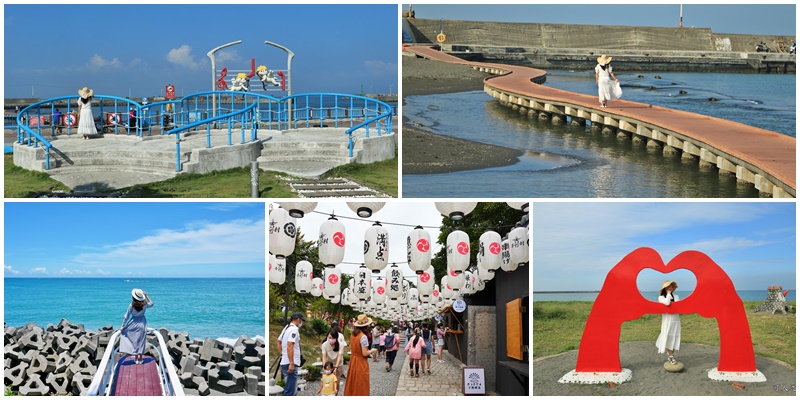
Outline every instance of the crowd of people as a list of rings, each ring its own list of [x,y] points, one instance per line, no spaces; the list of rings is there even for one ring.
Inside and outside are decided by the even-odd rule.
[[[343,333],[339,322],[331,322],[331,328],[321,346],[322,378],[317,394],[330,396],[339,395],[341,386],[340,381],[345,380],[343,394],[347,396],[370,396],[370,371],[369,362],[377,363],[383,360],[385,372],[392,372],[398,351],[402,348],[408,359],[409,376],[417,378],[427,375],[432,375],[432,354],[437,353],[437,362],[444,362],[442,356],[447,330],[440,322],[437,327],[433,322],[412,323],[403,321],[398,324],[382,326],[363,314],[347,323],[352,332],[348,341]],[[297,384],[297,371],[303,363],[301,359],[299,341],[299,328],[305,319],[302,313],[293,313],[290,322],[278,338],[277,343],[281,351],[281,369],[285,380],[284,396],[296,396]],[[350,359],[346,375],[344,375],[344,355],[348,346],[350,350]]]

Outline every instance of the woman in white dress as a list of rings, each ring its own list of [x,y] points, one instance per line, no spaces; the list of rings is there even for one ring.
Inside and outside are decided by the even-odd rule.
[[[668,355],[668,361],[672,364],[678,364],[674,356],[674,351],[679,350],[681,333],[680,318],[680,314],[670,314],[666,313],[662,315],[661,332],[656,342],[656,346],[660,355],[666,351]],[[677,283],[668,280],[663,283],[658,301],[668,307],[674,302],[680,300],[674,292],[678,287]]]
[[[78,133],[79,135],[83,135],[83,139],[88,139],[90,135],[96,135],[97,132],[91,107],[91,103],[93,96],[93,90],[85,87],[78,91],[80,97],[78,100],[78,108],[80,112],[79,116]]]
[[[607,107],[607,102],[609,101],[618,99],[619,97],[615,95],[615,86],[619,81],[613,73],[613,69],[610,65],[612,58],[604,54],[597,58],[597,66],[595,67],[596,79],[598,86],[599,101],[604,108]]]

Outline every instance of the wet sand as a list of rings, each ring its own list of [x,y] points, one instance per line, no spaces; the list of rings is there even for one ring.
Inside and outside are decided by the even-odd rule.
[[[442,173],[511,165],[518,162],[518,158],[523,154],[522,150],[486,144],[435,134],[427,131],[415,121],[403,117],[402,160],[403,174],[421,174]],[[484,78],[488,75],[463,65],[458,65],[412,57],[404,56],[402,70],[403,96],[435,94],[482,90]]]
[[[756,355],[757,369],[767,377],[767,382],[755,383],[744,383],[744,389],[736,388],[729,382],[712,382],[707,375],[707,370],[716,366],[719,356],[719,347],[682,342],[680,351],[676,351],[676,358],[686,366],[681,373],[670,373],[662,368],[667,356],[657,353],[653,342],[620,342],[620,359],[623,368],[632,370],[632,380],[612,388],[607,384],[563,384],[557,382],[563,375],[574,369],[577,359],[577,351],[571,351],[557,355],[534,360],[533,365],[533,395],[538,396],[564,395],[569,396],[621,395],[626,396],[646,395],[657,396],[669,395],[720,396],[743,395],[795,395],[796,381],[796,372],[784,362]]]

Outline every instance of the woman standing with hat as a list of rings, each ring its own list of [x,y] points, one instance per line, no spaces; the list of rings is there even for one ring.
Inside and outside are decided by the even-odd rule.
[[[145,315],[146,309],[152,307],[153,303],[144,290],[136,288],[132,290],[132,301],[124,317],[121,330],[120,351],[134,356],[136,364],[141,364],[143,355],[146,349],[146,345],[147,323]]]
[[[596,76],[595,76],[598,87],[599,101],[604,108],[608,106],[606,102],[620,98],[615,94],[615,87],[619,81],[613,73],[612,67],[609,65],[613,58],[604,54],[597,58],[597,65],[595,69]]]
[[[680,315],[666,313],[662,315],[661,332],[656,342],[656,346],[660,355],[666,351],[668,355],[668,361],[672,364],[677,364],[674,354],[674,350],[679,350],[681,329],[680,322]],[[676,282],[667,280],[662,285],[658,301],[668,307],[674,302],[679,300],[678,296],[673,292],[679,287]]]
[[[344,393],[345,396],[370,396],[370,371],[368,359],[378,349],[370,349],[370,343],[367,338],[367,332],[374,321],[362,313],[354,324],[354,330],[350,340],[351,356],[346,381]]]
[[[91,107],[91,102],[93,98],[93,90],[85,87],[78,91],[80,98],[78,101],[79,116],[78,133],[79,135],[83,135],[83,139],[88,139],[90,135],[96,135],[97,132]]]

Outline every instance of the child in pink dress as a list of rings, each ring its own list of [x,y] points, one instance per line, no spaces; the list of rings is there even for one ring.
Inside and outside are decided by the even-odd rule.
[[[418,330],[415,330],[412,337],[410,337],[404,350],[404,352],[408,355],[409,359],[410,376],[419,377],[419,373],[420,361],[422,357],[422,349],[426,347],[424,340],[420,338]]]

